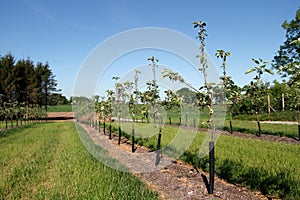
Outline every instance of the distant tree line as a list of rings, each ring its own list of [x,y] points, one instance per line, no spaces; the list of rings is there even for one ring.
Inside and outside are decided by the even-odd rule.
[[[2,104],[1,107],[3,107],[5,102],[13,102],[19,105],[25,105],[26,107],[39,106],[41,109],[44,105],[47,111],[47,105],[52,105],[63,104],[68,102],[65,97],[58,93],[60,90],[57,89],[57,82],[48,62],[44,63],[40,62],[34,63],[30,58],[24,59],[17,59],[10,53],[5,54],[7,55],[1,56],[0,54],[0,96]]]

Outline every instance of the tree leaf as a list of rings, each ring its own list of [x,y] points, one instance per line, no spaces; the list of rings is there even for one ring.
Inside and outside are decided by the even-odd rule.
[[[274,75],[274,72],[273,71],[269,69],[265,69],[265,73],[266,72],[270,74]]]
[[[253,58],[252,57],[252,61],[256,63],[256,64],[260,64],[261,63],[257,60]]]
[[[252,68],[248,70],[244,73],[247,74],[248,74],[256,70],[254,69],[256,68]]]

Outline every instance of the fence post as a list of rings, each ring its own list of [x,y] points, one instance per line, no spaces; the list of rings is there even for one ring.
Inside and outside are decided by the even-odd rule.
[[[298,138],[300,142],[300,111],[298,111]]]
[[[270,110],[271,112],[270,107],[270,95],[268,93],[267,97],[268,109],[268,114],[270,114]]]
[[[286,110],[285,109],[285,101],[284,92],[282,95],[282,111]]]

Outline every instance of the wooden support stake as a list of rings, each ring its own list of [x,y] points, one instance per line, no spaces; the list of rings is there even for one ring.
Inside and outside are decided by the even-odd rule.
[[[282,95],[282,111],[286,110],[285,109],[285,97],[283,93]]]
[[[270,96],[269,93],[267,97],[268,105],[268,111],[269,115],[271,110],[270,109],[271,106],[270,105]]]
[[[214,141],[210,141],[209,144],[209,181],[210,179],[209,185],[209,189],[208,193],[211,194],[213,194],[214,186],[214,172],[215,168],[214,163]]]

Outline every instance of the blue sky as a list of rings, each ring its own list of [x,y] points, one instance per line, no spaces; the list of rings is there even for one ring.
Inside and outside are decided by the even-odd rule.
[[[282,21],[293,19],[300,3],[294,0],[255,0],[241,1],[233,0],[205,1],[201,0],[189,1],[144,1],[140,0],[116,1],[100,1],[92,0],[88,1],[28,0],[1,1],[0,14],[1,21],[0,44],[0,54],[4,55],[8,52],[13,53],[17,59],[30,57],[34,61],[49,62],[58,82],[58,86],[67,97],[72,96],[73,85],[81,65],[95,47],[114,35],[134,28],[151,27],[159,27],[172,29],[195,39],[197,32],[193,27],[192,22],[201,20],[207,22],[207,52],[211,57],[216,66],[220,66],[220,61],[213,57],[217,49],[223,49],[231,52],[232,56],[228,60],[228,73],[238,85],[248,84],[253,75],[243,75],[247,69],[254,66],[250,58],[261,58],[265,60],[272,60],[273,56],[285,39],[285,32],[281,27]],[[147,57],[140,56],[137,60],[130,56],[124,59],[124,66],[148,64]],[[112,87],[113,82],[110,77],[114,72],[116,76],[120,70],[116,69],[107,76],[107,80],[103,80],[102,88]],[[165,54],[160,56],[159,52],[149,52],[156,53],[162,64],[168,65],[172,63]],[[275,77],[265,76],[265,80],[271,80]],[[121,58],[114,63],[120,64]]]

